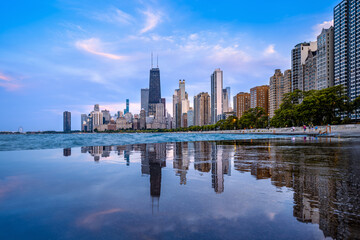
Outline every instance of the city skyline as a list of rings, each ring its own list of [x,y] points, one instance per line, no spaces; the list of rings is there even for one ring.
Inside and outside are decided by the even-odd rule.
[[[321,32],[322,27],[329,27],[333,18],[333,9],[340,1],[316,1],[311,9],[291,9],[292,5],[286,6],[285,1],[279,1],[256,6],[258,14],[255,18],[243,9],[255,9],[254,3],[227,3],[220,6],[199,9],[199,3],[183,2],[181,6],[176,3],[162,3],[155,1],[150,5],[138,2],[125,4],[116,2],[106,5],[92,5],[82,1],[72,3],[65,1],[43,3],[35,1],[30,7],[25,3],[20,7],[13,3],[4,3],[3,22],[8,23],[0,28],[0,53],[3,57],[0,61],[0,100],[5,103],[5,111],[9,115],[1,121],[0,131],[16,131],[21,125],[26,131],[37,130],[62,130],[62,115],[65,110],[72,112],[73,129],[80,129],[80,118],[82,113],[90,112],[95,103],[114,113],[125,108],[125,99],[130,99],[130,112],[140,113],[140,89],[148,86],[148,71],[150,67],[150,51],[158,54],[162,81],[161,86],[163,95],[166,99],[168,112],[172,113],[172,93],[178,83],[178,79],[186,79],[190,99],[201,92],[210,92],[209,76],[214,69],[221,68],[224,72],[224,86],[230,86],[232,93],[247,92],[254,86],[268,84],[269,78],[277,68],[290,69],[290,50],[299,42],[314,40]],[[281,16],[272,16],[271,8],[279,12]],[[272,34],[275,29],[289,34]],[[26,7],[38,10],[31,13],[25,11]],[[26,44],[20,44],[26,33]],[[214,10],[219,13],[216,18],[212,17]],[[244,11],[243,15],[233,9]],[[112,34],[121,30],[123,33]],[[194,21],[198,24],[188,24]]]

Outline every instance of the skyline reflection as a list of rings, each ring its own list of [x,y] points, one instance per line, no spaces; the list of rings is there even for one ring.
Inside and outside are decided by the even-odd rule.
[[[150,195],[152,199],[152,207],[159,206],[160,196],[167,193],[162,192],[162,184],[166,184],[162,178],[162,168],[173,168],[175,176],[179,178],[179,185],[186,185],[192,180],[187,178],[188,171],[194,170],[200,174],[211,174],[211,186],[216,194],[226,193],[226,178],[231,177],[232,171],[249,174],[260,181],[270,180],[275,189],[282,191],[289,188],[293,193],[293,216],[298,222],[317,224],[322,231],[325,237],[330,237],[336,239],[360,239],[360,199],[359,195],[360,189],[360,166],[359,161],[360,151],[357,144],[347,144],[348,151],[343,152],[344,142],[328,139],[305,139],[300,142],[291,141],[292,143],[273,140],[254,141],[193,142],[140,144],[121,146],[111,146],[103,147],[97,146],[80,148],[82,153],[88,153],[98,162],[109,157],[114,153],[119,156],[129,165],[140,153],[141,174],[150,176]],[[291,149],[291,145],[298,146]],[[64,149],[64,154],[69,151]]]

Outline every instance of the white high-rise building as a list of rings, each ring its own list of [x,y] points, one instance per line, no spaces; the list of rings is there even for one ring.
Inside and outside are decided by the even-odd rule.
[[[223,112],[223,70],[222,72],[219,68],[215,70],[211,76],[211,121],[214,125],[217,121],[221,120]]]

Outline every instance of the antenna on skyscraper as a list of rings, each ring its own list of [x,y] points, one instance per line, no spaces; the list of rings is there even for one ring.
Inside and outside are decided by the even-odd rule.
[[[151,68],[153,68],[153,52],[151,52]]]
[[[157,69],[159,67],[158,64],[158,54],[157,57]]]

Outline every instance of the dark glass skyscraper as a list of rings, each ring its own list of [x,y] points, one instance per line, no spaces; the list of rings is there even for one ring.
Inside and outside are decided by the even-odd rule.
[[[160,103],[161,101],[161,96],[160,77],[160,72],[159,68],[153,68],[150,70],[149,87],[149,103]]]
[[[150,70],[149,87],[149,105],[148,114],[151,115],[155,115],[156,109],[156,105],[154,104],[161,103],[161,95],[160,76],[160,71],[158,67],[157,68],[153,68]]]
[[[124,114],[129,113],[129,99],[126,99],[126,108],[124,110]]]
[[[65,111],[63,114],[63,131],[66,132],[71,132],[71,112]]]
[[[335,85],[345,85],[348,96],[351,100],[355,100],[360,94],[360,41],[360,0],[342,0],[334,9],[334,71]],[[350,117],[356,119],[360,119],[360,112],[357,112]]]

